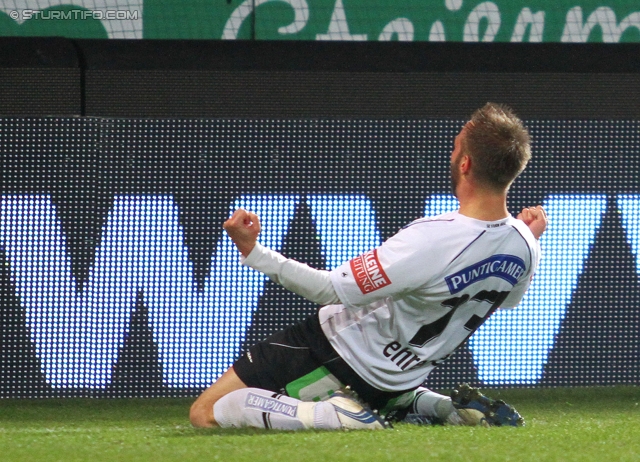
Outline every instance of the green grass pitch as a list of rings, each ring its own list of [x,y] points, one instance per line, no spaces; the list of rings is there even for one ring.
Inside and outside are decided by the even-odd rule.
[[[198,430],[191,427],[187,418],[191,399],[156,399],[102,400],[77,399],[57,400],[0,400],[0,460],[5,461],[193,461],[331,461],[394,461],[632,461],[640,461],[640,388],[636,387],[482,390],[489,396],[502,398],[517,408],[526,419],[525,428],[478,428],[445,426],[425,427],[397,424],[393,430],[373,432],[362,431],[340,432],[303,431],[298,433],[247,429],[229,430]]]

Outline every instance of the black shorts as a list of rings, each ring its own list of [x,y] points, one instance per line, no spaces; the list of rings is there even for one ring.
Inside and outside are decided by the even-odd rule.
[[[392,400],[412,390],[393,392],[379,390],[366,382],[339,356],[327,339],[320,326],[318,315],[314,314],[303,321],[287,328],[250,347],[247,353],[235,362],[234,369],[239,378],[248,386],[267,390],[306,400],[322,400],[340,388],[348,385],[366,402],[374,409],[384,409]]]

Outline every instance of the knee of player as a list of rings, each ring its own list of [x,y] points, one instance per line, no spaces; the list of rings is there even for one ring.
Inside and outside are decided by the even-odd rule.
[[[192,426],[198,428],[206,428],[215,426],[215,422],[213,414],[213,406],[204,406],[201,402],[197,401],[192,404],[190,411],[189,416]]]

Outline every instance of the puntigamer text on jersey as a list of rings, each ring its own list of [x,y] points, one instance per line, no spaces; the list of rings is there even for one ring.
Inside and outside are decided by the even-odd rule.
[[[510,255],[497,254],[465,268],[451,275],[445,277],[450,293],[454,294],[462,290],[475,282],[491,277],[498,277],[503,279],[515,286],[520,276],[524,273],[525,269],[524,262],[520,258]]]

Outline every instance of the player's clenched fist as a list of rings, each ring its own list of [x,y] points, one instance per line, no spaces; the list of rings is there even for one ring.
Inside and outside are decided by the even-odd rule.
[[[255,213],[247,211],[243,209],[237,209],[229,219],[223,223],[223,228],[228,234],[242,255],[246,257],[253,249],[257,241],[257,238],[261,230],[259,218]]]
[[[546,229],[548,223],[546,213],[544,209],[541,205],[534,207],[525,207],[517,217],[519,219],[523,221],[529,227],[536,239],[539,239]]]

